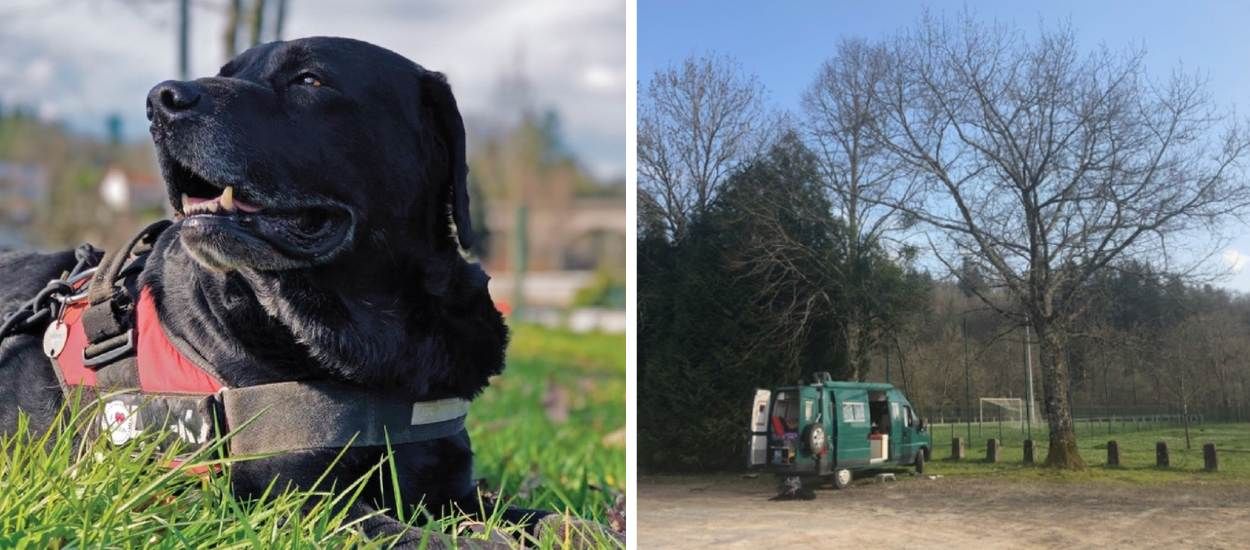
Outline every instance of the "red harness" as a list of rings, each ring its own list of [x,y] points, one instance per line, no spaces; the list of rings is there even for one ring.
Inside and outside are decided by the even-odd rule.
[[[180,352],[161,326],[153,294],[146,286],[139,287],[138,276],[156,238],[170,223],[166,221],[152,224],[133,239],[129,245],[104,258],[96,268],[83,270],[90,255],[83,255],[73,274],[61,281],[68,296],[57,300],[62,306],[51,308],[55,316],[45,331],[43,346],[67,396],[79,393],[99,402],[99,409],[92,412],[97,421],[87,425],[89,432],[107,432],[114,444],[123,444],[142,432],[163,432],[162,447],[181,439],[193,451],[209,443],[224,426],[219,399],[227,386],[215,375]]]
[[[145,287],[141,290],[134,317],[135,360],[137,365],[139,388],[142,392],[199,395],[214,395],[226,385],[182,354],[169,339],[160,324],[151,290]],[[93,388],[97,386],[96,371],[84,365],[83,353],[87,345],[87,339],[81,316],[88,306],[86,297],[66,306],[62,321],[67,331],[63,349],[53,359],[66,386],[83,386]]]

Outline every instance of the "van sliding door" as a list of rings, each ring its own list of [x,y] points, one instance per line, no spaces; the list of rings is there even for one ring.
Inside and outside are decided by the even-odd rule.
[[[870,443],[868,437],[870,430],[870,421],[868,413],[868,396],[866,390],[856,389],[839,389],[834,392],[836,401],[834,407],[838,424],[836,433],[837,447],[837,467],[864,465],[869,463]]]

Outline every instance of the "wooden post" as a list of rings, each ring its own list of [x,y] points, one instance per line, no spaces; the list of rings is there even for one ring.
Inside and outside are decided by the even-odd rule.
[[[1156,458],[1157,466],[1161,468],[1165,468],[1169,467],[1169,456],[1167,443],[1163,441],[1159,441],[1156,445]]]
[[[1023,460],[1024,464],[1031,465],[1035,463],[1035,442],[1031,439],[1026,439],[1023,443]]]
[[[1218,470],[1218,462],[1215,445],[1214,443],[1207,443],[1203,445],[1204,465],[1204,469],[1207,471],[1213,472]]]
[[[999,458],[999,440],[997,439],[991,438],[987,440],[987,446],[986,461],[992,463],[998,462]]]
[[[1117,441],[1113,440],[1107,442],[1107,466],[1112,467],[1118,467],[1121,465],[1120,458],[1120,454]]]
[[[951,460],[963,460],[965,457],[965,447],[963,438],[959,437],[953,437],[951,447]]]

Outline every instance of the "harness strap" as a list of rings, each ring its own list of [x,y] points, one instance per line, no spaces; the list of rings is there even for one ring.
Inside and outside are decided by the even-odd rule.
[[[463,431],[469,401],[455,398],[415,403],[391,398],[380,398],[376,393],[334,382],[293,381],[224,389],[219,394],[230,434],[229,451],[232,456],[321,448],[335,448],[347,446],[383,446],[425,441],[453,436]]]
[[[106,253],[87,289],[88,305],[82,316],[83,324],[87,339],[87,346],[82,352],[84,365],[109,372],[101,372],[101,382],[109,387],[122,388],[136,387],[137,375],[134,371],[133,352],[135,342],[133,330],[134,307],[138,296],[127,283],[127,277],[140,271],[155,239],[173,222],[161,220],[144,228],[125,247]]]
[[[122,391],[99,395],[92,387],[87,398],[100,400],[99,421],[89,426],[91,436],[104,430],[116,446],[123,444],[140,433],[157,432],[162,434],[158,444],[161,449],[180,439],[190,453],[209,443],[219,434],[229,434],[227,454],[233,456],[268,454],[320,448],[363,447],[398,445],[450,437],[463,432],[469,401],[457,398],[415,403],[392,398],[380,398],[374,393],[335,382],[279,382],[239,388],[224,388],[216,394],[198,395]]]

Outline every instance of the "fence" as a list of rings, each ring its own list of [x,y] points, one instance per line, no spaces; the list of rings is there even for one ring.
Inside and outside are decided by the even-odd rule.
[[[1095,411],[1078,409],[1074,410],[1074,429],[1078,436],[1087,435],[1123,433],[1170,427],[1180,427],[1185,425],[1185,415],[1176,412],[1127,407],[1119,411]],[[1027,422],[999,418],[994,420],[982,419],[978,414],[971,417],[947,417],[930,418],[930,429],[936,438],[947,433],[951,437],[962,437],[973,440],[983,440],[987,438],[1008,439],[1024,439],[1030,436],[1034,439],[1045,439],[1048,429],[1045,418],[1035,418],[1030,426]],[[1230,416],[1217,415],[1209,416],[1205,413],[1190,413],[1189,426],[1197,426],[1210,422],[1236,422],[1247,421],[1234,415]]]

